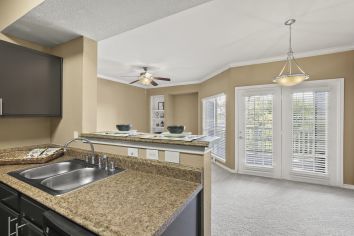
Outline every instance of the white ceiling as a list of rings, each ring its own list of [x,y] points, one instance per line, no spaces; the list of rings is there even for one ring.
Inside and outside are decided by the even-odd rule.
[[[297,21],[293,28],[293,48],[297,56],[310,55],[352,49],[354,44],[354,0],[249,0],[215,0],[198,6],[161,19],[107,39],[100,41],[98,50],[99,60],[98,72],[100,77],[123,82],[131,82],[133,78],[121,76],[138,74],[137,68],[132,66],[145,65],[152,66],[155,75],[172,77],[172,83],[161,83],[161,86],[194,83],[202,81],[230,66],[240,65],[277,59],[284,59],[288,48],[288,29],[283,25],[284,21],[294,17]]]
[[[124,75],[137,75],[140,71],[139,66],[150,66],[154,75],[172,78],[172,82],[159,82],[163,86],[200,82],[232,66],[275,60],[284,59],[288,46],[288,30],[283,24],[288,18],[297,18],[293,33],[293,47],[297,57],[351,49],[354,44],[354,0],[200,0],[52,0],[47,0],[6,29],[5,32],[14,36],[49,46],[56,45],[82,35],[99,41],[98,48],[98,72],[100,77],[127,83],[135,79]]]
[[[65,42],[82,35],[98,41],[106,38],[126,31],[178,12],[195,6],[211,0],[47,0],[3,31],[5,33],[11,35],[47,46],[54,46]]]

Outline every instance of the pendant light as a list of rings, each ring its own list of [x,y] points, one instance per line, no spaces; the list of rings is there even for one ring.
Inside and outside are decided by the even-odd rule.
[[[292,24],[294,24],[296,20],[294,19],[290,19],[285,22],[285,26],[289,26],[289,51],[287,54],[287,60],[281,71],[278,76],[274,78],[273,82],[280,84],[278,85],[287,86],[293,86],[302,82],[305,80],[309,79],[309,75],[304,72],[301,68],[296,61],[294,57],[294,53],[292,49]]]

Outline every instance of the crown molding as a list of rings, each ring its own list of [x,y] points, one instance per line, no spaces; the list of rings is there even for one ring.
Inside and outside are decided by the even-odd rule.
[[[98,74],[97,77],[101,79],[109,80],[115,82],[122,83],[120,84],[125,84],[130,86],[137,87],[145,89],[150,88],[139,84],[128,84],[130,83],[124,80],[109,76],[104,75],[102,74]]]
[[[137,87],[145,89],[150,89],[166,87],[178,86],[189,85],[198,84],[201,82],[198,80],[185,82],[160,84],[156,87],[150,86],[145,86],[138,83],[132,84],[128,84],[130,83],[124,80],[120,79],[119,79],[109,76],[104,75],[102,74],[98,74],[97,77],[103,79],[112,81],[117,82],[135,87]]]
[[[318,50],[315,50],[307,52],[297,53],[295,51],[294,56],[297,58],[295,59],[310,57],[336,53],[354,50],[354,45],[348,45],[350,46],[338,47],[330,48]],[[229,65],[231,69],[233,67],[238,67],[250,65],[261,64],[280,61],[285,61],[286,59],[286,54],[282,55],[284,56],[279,56],[266,58],[247,61],[230,63]]]
[[[222,67],[207,75],[199,80],[195,80],[184,82],[176,83],[160,84],[157,88],[167,87],[198,84],[206,81],[227,70],[231,68],[260,64],[275,62],[282,61],[286,60],[286,54],[280,56],[265,58],[253,60],[238,62],[229,63]],[[294,53],[297,59],[310,57],[324,55],[337,53],[349,51],[354,50],[354,45],[348,45],[350,46],[336,47],[318,50],[308,51],[310,52]],[[98,77],[100,78],[109,80],[125,84],[130,85],[127,81],[108,76],[103,75],[98,73]],[[147,89],[151,89],[156,87],[149,86],[147,87],[137,83],[130,86],[132,86]]]

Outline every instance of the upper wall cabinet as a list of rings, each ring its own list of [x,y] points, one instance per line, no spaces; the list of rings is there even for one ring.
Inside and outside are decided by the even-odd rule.
[[[43,53],[3,41],[0,41],[0,116],[37,116],[60,117],[62,113],[62,58]]]

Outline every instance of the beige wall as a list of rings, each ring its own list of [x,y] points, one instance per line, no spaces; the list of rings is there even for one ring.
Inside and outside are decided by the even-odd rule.
[[[80,37],[58,46],[51,50],[52,54],[63,57],[63,103],[62,118],[53,118],[51,124],[51,142],[55,144],[62,144],[74,137],[74,131],[77,131],[79,135],[82,132],[95,132],[97,124],[96,115],[97,117],[97,43],[94,41],[84,37]]]
[[[41,144],[45,144],[50,143],[51,132],[50,131],[50,118],[25,118],[0,118],[0,149],[22,146]]]
[[[82,122],[82,86],[83,50],[83,38],[78,38],[71,41],[53,48],[52,52],[56,55],[64,58],[63,63],[63,87],[62,110],[62,118],[53,118],[51,123],[52,135],[52,142],[56,144],[62,144],[72,137],[75,130],[76,131],[81,132]]]
[[[306,72],[311,75],[310,80],[342,78],[345,78],[345,96],[344,100],[345,104],[344,125],[344,182],[348,184],[354,184],[354,121],[354,107],[353,103],[354,99],[354,51],[318,56],[299,59],[298,61],[303,67]],[[267,84],[271,83],[272,79],[282,67],[283,62],[268,63],[239,67],[230,69],[201,84],[199,94],[201,99],[202,98],[222,92],[226,93],[227,97],[227,158],[226,165],[231,168],[235,168],[235,132],[235,95],[234,88],[237,86],[242,86],[263,84]],[[201,118],[198,126],[201,128]]]
[[[81,89],[82,93],[82,99],[83,103],[82,110],[82,132],[92,132],[96,131],[97,125],[97,80],[98,82],[97,75],[97,42],[88,38],[83,37],[83,61],[82,74],[83,72],[82,79],[82,85],[83,85]]]
[[[191,94],[187,94],[173,95],[173,120],[174,124],[186,125],[186,130],[187,132],[191,132],[194,134],[198,134],[198,93],[189,93]]]
[[[148,114],[147,99],[147,95],[145,89],[136,87],[103,79],[98,79],[98,94],[97,117],[97,130],[99,131],[116,130],[115,125],[121,123],[129,123],[133,125],[133,129],[138,129],[136,130],[147,132],[149,128],[147,121]]]

